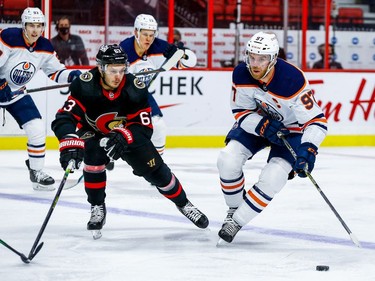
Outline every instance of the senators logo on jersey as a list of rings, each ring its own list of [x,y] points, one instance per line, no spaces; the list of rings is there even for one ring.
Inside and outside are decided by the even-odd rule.
[[[91,120],[87,115],[85,116],[87,121],[93,129],[94,129],[105,134],[109,133],[110,131],[116,127],[121,127],[125,128],[126,124],[126,117],[124,117],[118,116],[118,112],[111,112],[100,115],[95,119],[97,120]]]

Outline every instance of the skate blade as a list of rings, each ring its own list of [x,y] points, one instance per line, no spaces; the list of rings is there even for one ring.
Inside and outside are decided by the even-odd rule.
[[[34,190],[39,191],[54,191],[56,189],[54,185],[42,185],[37,183],[33,183],[32,185]]]
[[[92,234],[94,240],[96,240],[102,237],[102,235],[101,230],[91,230]]]
[[[227,242],[221,238],[219,238],[219,240],[217,242],[216,247],[220,247],[225,246],[231,244]]]

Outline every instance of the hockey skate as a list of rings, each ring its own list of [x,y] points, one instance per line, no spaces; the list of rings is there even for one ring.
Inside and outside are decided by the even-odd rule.
[[[209,223],[208,218],[196,207],[188,200],[187,204],[185,206],[181,207],[177,206],[178,210],[187,218],[192,222],[198,227],[203,229],[207,227]]]
[[[101,230],[104,225],[106,221],[106,208],[104,203],[101,205],[92,205],[91,208],[91,216],[89,221],[87,224],[87,229],[91,231],[94,239],[98,239],[102,237]]]
[[[237,207],[230,207],[227,211],[227,215],[225,219],[224,218],[223,226],[226,223],[231,221],[233,217],[234,212],[237,210]]]
[[[221,229],[218,234],[220,238],[217,244],[217,245],[221,245],[222,243],[221,239],[228,243],[231,243],[233,240],[235,236],[242,227],[232,218],[228,219],[228,221],[226,217],[226,223],[225,221]]]
[[[51,191],[55,190],[55,189],[54,185],[55,181],[52,177],[45,173],[41,170],[36,170],[30,169],[29,159],[25,161],[27,167],[28,167],[30,175],[30,179],[34,190],[43,191]]]

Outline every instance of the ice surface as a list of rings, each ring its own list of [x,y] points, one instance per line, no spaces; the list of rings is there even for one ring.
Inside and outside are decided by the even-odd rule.
[[[132,281],[225,280],[241,281],[246,280],[322,280],[375,280],[375,188],[374,184],[375,148],[322,148],[320,150],[313,176],[338,212],[362,244],[362,248],[355,247],[344,228],[309,180],[297,178],[289,182],[264,211],[240,231],[232,243],[216,248],[218,238],[217,233],[225,216],[227,208],[221,193],[216,165],[218,149],[167,149],[164,158],[183,185],[191,201],[210,218],[209,230],[200,230],[180,214],[173,204],[161,196],[155,189],[142,179],[133,175],[130,168],[123,162],[116,162],[114,170],[108,173],[107,200],[107,222],[102,231],[103,237],[95,241],[86,229],[90,207],[86,200],[83,183],[71,189],[63,190],[59,200],[41,240],[45,245],[30,264],[24,264],[19,257],[0,244],[0,281],[50,280],[59,281],[92,281],[96,280],[113,281],[128,280]],[[0,238],[19,251],[28,255],[50,207],[55,192],[37,192],[32,189],[25,163],[26,151],[0,151],[0,200],[2,224]],[[267,155],[265,150],[245,165],[246,185],[248,189],[256,182]],[[57,151],[47,151],[46,171],[55,177],[58,186],[63,174],[59,164]],[[328,273],[315,271],[316,265],[330,265]],[[79,178],[81,171],[77,171],[69,177],[70,183]]]

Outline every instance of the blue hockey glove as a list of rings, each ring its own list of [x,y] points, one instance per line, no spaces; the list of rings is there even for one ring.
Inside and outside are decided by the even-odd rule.
[[[80,70],[73,70],[69,73],[68,77],[68,81],[66,82],[70,83],[75,79],[79,77],[82,73]]]
[[[284,145],[283,141],[277,136],[277,133],[280,132],[285,136],[289,134],[289,130],[284,126],[282,122],[266,117],[263,117],[255,129],[255,131],[258,135],[267,139],[272,143],[277,145],[282,146]]]
[[[178,49],[174,44],[170,44],[166,49],[163,54],[163,55],[166,59],[170,59],[173,55]]]
[[[83,140],[77,136],[72,134],[73,135],[68,135],[61,139],[59,144],[60,158],[61,167],[62,167],[65,171],[70,161],[74,161],[73,169],[79,169],[84,157],[84,140]]]
[[[106,137],[109,139],[106,141],[106,145],[104,148],[105,151],[107,151],[107,155],[110,159],[117,160],[121,157],[122,159],[125,152],[127,152],[128,145],[132,143],[134,139],[132,133],[128,129],[124,128],[114,128]]]
[[[293,170],[297,172],[299,177],[306,177],[306,175],[305,171],[308,171],[310,174],[312,170],[313,170],[316,157],[318,148],[313,144],[308,142],[304,143],[302,143],[298,148],[296,154],[297,154],[297,158],[293,166]]]
[[[12,91],[11,90],[6,79],[2,78],[1,80],[0,78],[0,102],[9,102],[13,97]]]

